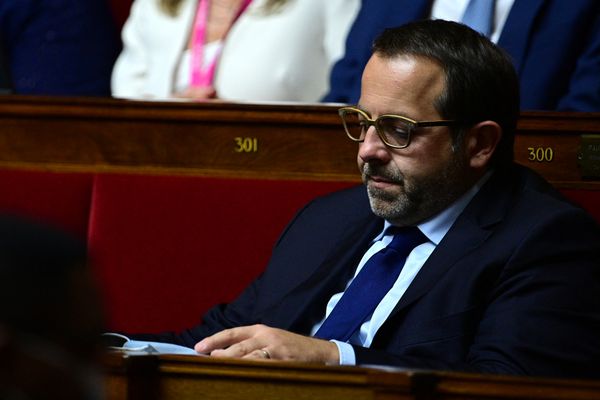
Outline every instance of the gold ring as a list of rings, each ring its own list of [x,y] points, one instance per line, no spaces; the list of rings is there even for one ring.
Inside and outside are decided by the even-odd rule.
[[[269,352],[265,349],[260,349],[261,353],[262,351],[263,358],[268,359],[272,358],[271,357]]]

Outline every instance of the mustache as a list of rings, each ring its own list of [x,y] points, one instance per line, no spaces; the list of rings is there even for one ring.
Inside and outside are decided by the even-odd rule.
[[[364,181],[373,176],[387,180],[396,183],[401,184],[404,182],[404,178],[403,174],[399,171],[390,170],[380,165],[365,163],[363,167],[362,176]]]

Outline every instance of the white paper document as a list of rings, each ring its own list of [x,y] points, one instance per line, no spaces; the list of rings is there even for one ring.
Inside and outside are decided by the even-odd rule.
[[[134,354],[178,354],[203,356],[192,349],[187,347],[169,343],[148,341],[143,341],[133,340],[124,335],[116,333],[104,333],[103,336],[111,341],[120,339],[122,345],[116,346],[109,346],[110,349],[121,351]]]

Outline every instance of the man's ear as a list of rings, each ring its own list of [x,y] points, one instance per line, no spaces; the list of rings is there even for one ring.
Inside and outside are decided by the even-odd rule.
[[[502,129],[496,122],[490,121],[483,121],[471,127],[466,134],[465,143],[470,167],[479,169],[487,167],[491,159],[502,136]]]

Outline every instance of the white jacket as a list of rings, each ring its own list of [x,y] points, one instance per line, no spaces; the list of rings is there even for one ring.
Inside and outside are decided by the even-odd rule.
[[[328,90],[330,70],[334,63],[343,56],[347,34],[360,6],[360,0],[289,0],[280,11],[268,14],[262,11],[263,0],[255,0],[234,25],[226,38],[216,73],[214,85],[220,98],[228,100],[317,102]],[[112,90],[114,97],[166,99],[172,96],[180,59],[187,47],[198,0],[184,0],[176,17],[168,16],[159,9],[157,0],[135,0],[122,33],[124,47],[113,69]]]

